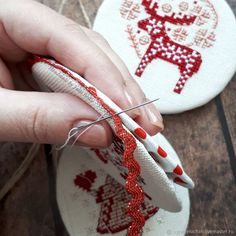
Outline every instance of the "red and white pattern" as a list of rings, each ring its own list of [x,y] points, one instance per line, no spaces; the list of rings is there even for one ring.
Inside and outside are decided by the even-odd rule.
[[[127,215],[126,210],[127,205],[130,201],[130,196],[122,185],[118,183],[115,179],[108,175],[107,176],[104,184],[100,186],[96,189],[94,189],[93,185],[97,177],[96,172],[92,170],[88,170],[76,176],[74,180],[74,184],[78,187],[82,189],[90,194],[95,197],[96,203],[101,205],[101,207],[97,227],[97,232],[102,234],[109,233],[113,234],[128,229],[132,222],[131,218]],[[158,208],[153,206],[146,200],[141,206],[141,210],[146,219],[147,219],[154,215],[158,210]]]
[[[184,171],[173,159],[168,153],[166,150],[165,150],[155,142],[153,141],[152,137],[148,135],[148,133],[144,131],[141,127],[137,127],[132,131],[136,136],[144,145],[152,157],[162,166],[166,173],[168,173],[172,175],[175,182],[185,187],[190,188],[190,189],[194,187],[194,184],[190,178]]]
[[[177,166],[177,164],[168,154],[165,150],[153,141],[153,139],[149,136],[147,132],[143,130],[140,126],[124,113],[122,113],[119,119],[121,118],[126,126],[144,145],[148,152],[152,153],[152,157],[161,165],[165,172],[169,173],[176,174],[174,171]],[[68,86],[69,86],[72,81],[75,81],[78,85],[78,89],[80,86],[83,90],[83,96],[84,96],[86,91],[95,98],[99,98],[100,101],[107,106],[113,114],[121,110],[113,104],[114,108],[112,109],[110,108],[110,100],[103,95],[103,94],[82,78],[74,77],[73,72],[72,72],[54,61],[41,58],[37,57],[33,63],[42,63],[50,65],[50,70],[53,69],[53,73],[56,73],[56,70],[60,72],[60,76],[63,76],[63,72],[68,77],[69,74],[69,80],[65,77],[61,77],[61,79],[65,80]],[[121,151],[125,151],[121,138],[115,138],[113,144],[116,145],[114,149],[112,145],[108,150],[108,152],[115,154],[117,156],[115,159],[121,158]],[[192,188],[194,184],[183,170],[177,177],[182,178],[182,184],[185,183],[185,187]],[[44,83],[53,90],[60,90],[63,88],[59,88],[59,81],[57,85],[54,82],[47,79]],[[107,163],[110,155],[102,155],[96,149],[92,149],[98,157],[103,163]],[[124,164],[120,161],[120,166]],[[118,150],[117,145],[119,146],[120,150]],[[116,112],[113,109],[118,109]],[[77,95],[76,91],[73,92]],[[63,89],[66,90],[65,86]],[[84,97],[80,97],[83,99]],[[109,103],[105,103],[105,101]],[[90,105],[94,106],[93,104]],[[122,167],[125,168],[125,166]]]
[[[142,0],[141,6],[144,8],[148,17],[139,21],[138,24],[138,28],[147,32],[149,36],[141,36],[139,39],[140,30],[137,31],[137,36],[134,32],[134,28],[128,23],[126,31],[129,35],[129,39],[138,56],[141,60],[135,72],[138,77],[141,77],[148,65],[155,59],[161,59],[177,66],[180,73],[180,77],[175,86],[174,90],[177,94],[181,93],[188,79],[198,72],[202,63],[202,57],[200,52],[191,48],[194,45],[203,48],[207,48],[212,47],[216,39],[213,29],[215,29],[217,25],[218,17],[212,4],[208,1],[203,2],[195,1],[187,2],[183,1],[179,3],[177,7],[173,6],[177,4],[162,1],[150,0]],[[133,8],[139,4],[136,1],[124,0],[120,9],[120,12],[123,18],[127,19],[123,13],[124,11],[129,12],[129,14],[133,13]],[[145,38],[145,42],[151,41],[143,56],[140,48],[143,44],[143,38]],[[205,29],[187,30],[189,25],[199,26],[203,26]],[[140,10],[136,14],[135,18],[128,20],[137,20]]]
[[[180,94],[187,80],[193,76],[193,74],[197,73],[202,63],[202,58],[200,53],[188,47],[175,42],[171,39],[167,33],[167,29],[166,23],[170,23],[174,25],[190,25],[194,23],[197,17],[189,15],[183,14],[172,13],[170,16],[166,15],[162,16],[158,14],[159,4],[151,0],[143,0],[142,5],[144,6],[145,10],[149,16],[149,18],[142,20],[138,22],[138,27],[143,30],[147,31],[151,38],[151,42],[147,50],[142,58],[140,63],[135,73],[137,76],[141,77],[147,65],[153,61],[153,59],[161,59],[169,62],[173,64],[178,66],[180,73],[180,77],[173,91]],[[172,7],[168,3],[162,6],[163,10],[167,13],[171,12]],[[183,40],[183,36],[179,37],[176,37],[176,30],[175,33],[175,38]],[[185,36],[187,36],[187,32],[185,30]]]
[[[148,189],[152,191],[150,195],[147,190],[146,196],[150,199],[160,199],[160,205],[164,204],[167,209],[169,208],[174,211],[180,210],[180,204],[176,198],[173,187],[164,172],[151,158],[147,151],[150,151],[156,154],[157,161],[162,165],[164,170],[178,176],[180,184],[186,187],[193,187],[192,181],[184,172],[177,162],[168,155],[166,151],[153,141],[151,137],[129,117],[124,113],[119,116],[114,114],[121,111],[112,101],[86,81],[78,75],[56,62],[45,58],[36,57],[31,61],[32,68],[40,83],[54,91],[70,93],[81,98],[99,112],[102,116],[113,115],[112,119],[108,121],[112,128],[116,136],[113,143],[109,148],[105,149],[109,155],[103,155],[104,150],[91,150],[103,166],[105,170],[110,171],[108,165],[111,163],[119,174],[119,178],[125,178],[125,189],[130,196],[130,200],[126,207],[125,213],[132,219],[128,229],[128,236],[135,236],[141,235],[141,230],[145,223],[145,216],[141,210],[144,203],[145,193],[143,189],[147,182],[153,181],[147,177],[153,174],[146,171],[152,169],[162,178],[162,182],[158,184],[158,178],[154,182],[159,185],[164,189],[168,189],[170,196],[167,196],[171,204],[168,204],[168,199],[154,195],[152,186],[148,183]],[[81,177],[93,182],[96,177],[91,172],[87,172]],[[79,185],[85,190],[89,191],[91,190],[88,182]],[[146,150],[132,134],[137,136],[146,147]],[[147,163],[151,163],[152,167],[147,166]],[[79,184],[79,179],[76,183]],[[155,151],[152,150],[154,146]]]
[[[151,42],[140,63],[135,73],[139,78],[143,73],[147,65],[153,61],[153,59],[161,59],[169,62],[178,66],[180,73],[180,77],[173,91],[180,94],[186,82],[193,74],[198,72],[202,62],[202,58],[200,53],[188,47],[182,45],[175,42],[168,36],[166,28],[166,23],[170,23],[176,25],[189,25],[194,23],[197,17],[183,14],[179,15],[172,13],[169,17],[168,15],[162,16],[157,14],[159,6],[158,3],[151,0],[143,0],[142,3],[147,13],[147,14],[151,16],[147,19],[139,21],[138,24],[139,28],[147,31],[151,38]]]
[[[109,176],[109,180],[106,173],[93,159],[84,149],[75,146],[66,148],[63,152],[58,164],[57,177],[57,198],[60,211],[64,222],[70,235],[75,236],[79,235],[88,236],[102,235],[99,231],[108,231],[103,235],[115,236],[123,236],[127,235],[127,226],[130,218],[123,214],[120,210],[125,208],[125,204],[129,199],[130,196],[122,190],[121,185]],[[180,236],[184,236],[189,216],[189,207],[188,192],[186,188],[175,185],[175,190],[183,205],[183,209],[177,213],[172,213],[160,208],[154,215],[155,205],[147,196],[145,199],[145,208],[143,204],[141,207],[145,216],[151,217],[147,220],[143,230],[143,236],[148,236],[165,235],[168,230],[173,230],[178,231]],[[159,140],[164,149],[171,153],[171,147],[166,142],[164,138],[159,139]],[[114,199],[117,194],[120,197],[115,201],[123,200],[118,205],[109,202],[108,199]],[[162,190],[153,183],[153,187],[156,191],[156,195],[162,195]],[[105,217],[108,216],[118,221],[117,226],[112,223],[112,221]],[[112,212],[104,204],[106,201],[112,208]],[[111,233],[119,229],[119,226],[125,229],[115,233]],[[96,201],[98,195],[100,202]],[[103,224],[104,220],[109,222]],[[121,191],[118,194],[117,188]],[[104,208],[105,214],[102,213]],[[107,190],[102,189],[107,187]],[[115,194],[112,195],[113,190]]]
[[[222,91],[231,78],[236,68],[236,54],[232,52],[236,50],[235,42],[236,38],[236,25],[235,18],[224,0],[220,1],[216,0],[116,0],[113,1],[105,0],[99,10],[94,23],[94,30],[98,32],[105,37],[114,51],[120,56],[127,66],[131,74],[139,84],[150,99],[161,98],[155,103],[161,112],[167,114],[177,113],[192,109],[206,103]],[[229,66],[223,67],[224,61],[228,62]],[[128,14],[136,16],[128,18]]]
[[[126,213],[132,218],[132,222],[128,229],[128,236],[137,236],[141,235],[141,230],[145,223],[145,218],[140,209],[141,206],[144,201],[144,192],[141,186],[137,182],[137,178],[139,177],[141,169],[139,163],[135,160],[134,156],[134,152],[137,146],[135,139],[127,130],[123,125],[120,117],[116,115],[116,113],[104,100],[101,96],[99,96],[97,89],[95,88],[81,77],[58,63],[52,60],[50,60],[36,56],[28,62],[33,66],[38,63],[42,63],[46,65],[48,71],[44,72],[44,76],[41,77],[40,84],[45,86],[49,88],[53,91],[67,92],[78,96],[101,113],[103,116],[112,115],[112,118],[110,122],[111,127],[113,128],[116,136],[121,139],[125,147],[122,156],[122,165],[127,168],[127,176],[125,186],[126,190],[131,196],[130,201],[127,205]],[[56,75],[61,79],[56,81],[51,77],[47,75],[50,71]]]
[[[179,164],[175,161],[173,159],[164,148],[159,145],[155,142],[153,140],[143,129],[136,124],[137,128],[133,128],[130,123],[130,129],[133,134],[142,142],[147,150],[156,162],[160,164],[166,173],[170,174],[175,182],[180,185],[189,188],[193,188],[194,186],[192,181]],[[124,146],[120,139],[114,137],[112,145],[108,148],[100,150],[98,149],[90,149],[94,153],[98,160],[106,164],[111,163],[118,169],[122,178],[126,180],[127,174],[127,170],[122,164],[122,154],[124,151]],[[139,184],[144,185],[146,184],[142,176],[137,177]]]

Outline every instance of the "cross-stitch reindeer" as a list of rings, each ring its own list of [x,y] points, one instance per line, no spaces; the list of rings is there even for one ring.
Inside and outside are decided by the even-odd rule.
[[[188,47],[179,44],[171,40],[168,34],[167,36],[165,23],[168,22],[175,25],[190,25],[194,23],[196,16],[182,15],[174,13],[171,15],[160,16],[157,12],[159,7],[157,2],[153,2],[152,0],[143,0],[141,4],[145,7],[145,11],[151,16],[149,18],[139,21],[138,24],[139,28],[147,31],[151,38],[151,42],[136,71],[135,74],[140,77],[144,71],[147,65],[152,62],[153,59],[161,59],[169,62],[178,66],[180,73],[180,77],[173,91],[180,94],[187,80],[188,79],[193,76],[193,74],[198,72],[202,62],[201,54],[198,52]]]

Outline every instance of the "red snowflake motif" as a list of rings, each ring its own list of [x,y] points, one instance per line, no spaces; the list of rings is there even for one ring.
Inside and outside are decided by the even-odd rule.
[[[124,0],[124,1],[121,6],[120,11],[121,16],[126,19],[129,20],[133,20],[137,18],[139,13],[140,13],[140,8],[139,4],[132,2],[134,1],[128,0]]]
[[[208,30],[200,29],[197,33],[194,39],[194,43],[195,45],[203,48],[207,48],[212,47],[216,39],[215,36],[214,32],[210,32],[209,34]]]
[[[139,13],[140,13],[140,5],[138,4],[133,4],[133,6],[131,8],[127,17],[128,20],[133,20],[137,18]]]
[[[174,30],[172,36],[176,41],[181,42],[185,41],[188,35],[187,31],[183,28],[178,28]]]
[[[199,26],[206,24],[211,17],[210,12],[204,9],[202,6],[198,5],[196,6],[194,6],[192,10],[191,10],[194,16],[195,14],[196,18],[196,19],[194,23]]]

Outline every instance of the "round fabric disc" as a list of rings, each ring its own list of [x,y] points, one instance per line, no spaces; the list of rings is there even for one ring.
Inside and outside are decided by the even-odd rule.
[[[182,166],[173,157],[177,155],[174,150],[168,146],[166,148],[162,146],[158,139],[154,140],[137,124],[126,114],[120,114],[124,125],[118,129],[114,129],[114,133],[122,131],[122,134],[130,143],[123,142],[115,134],[112,143],[108,148],[102,149],[91,148],[86,149],[90,157],[97,161],[106,172],[122,185],[129,185],[127,179],[132,171],[128,170],[124,165],[124,159],[133,155],[134,159],[129,159],[133,163],[137,162],[141,168],[139,174],[139,167],[136,168],[137,177],[136,181],[142,187],[145,194],[152,202],[155,205],[172,212],[177,212],[181,210],[181,200],[176,195],[173,181],[187,188],[193,188],[194,184],[190,177],[186,174]],[[115,105],[111,100],[91,85],[77,74],[67,69],[54,61],[41,58],[37,58],[32,68],[33,73],[39,82],[53,91],[70,93],[82,99],[90,105],[101,114],[105,117],[109,116],[102,109],[103,107],[97,103],[97,97],[117,112],[120,112],[120,108]],[[108,120],[109,123],[113,128],[115,124]],[[136,187],[135,183],[131,188]],[[143,195],[142,191],[139,192]],[[133,134],[127,132],[132,132]]]
[[[57,198],[59,207],[63,220],[68,231],[71,236],[83,235],[84,236],[105,234],[110,235],[125,236],[127,233],[127,229],[130,223],[130,218],[124,213],[130,198],[123,186],[114,179],[103,170],[98,163],[91,158],[86,151],[78,147],[67,147],[60,158],[57,173]],[[142,206],[142,211],[147,220],[143,230],[143,235],[147,236],[166,235],[178,233],[178,235],[185,235],[189,217],[189,198],[187,189],[175,184],[176,193],[182,204],[182,210],[177,213],[170,213],[153,205],[146,195],[145,202]],[[159,134],[153,138],[159,142],[168,151],[173,152],[173,148],[163,136]],[[179,160],[175,152],[174,158],[179,164]]]
[[[131,74],[140,85],[150,99],[161,98],[156,104],[162,113],[177,113],[198,107],[206,103],[222,91],[234,74],[236,67],[236,23],[235,18],[227,3],[223,0],[174,0],[105,0],[99,10],[94,25],[94,30],[102,34],[107,40],[116,53],[121,57],[127,66]]]

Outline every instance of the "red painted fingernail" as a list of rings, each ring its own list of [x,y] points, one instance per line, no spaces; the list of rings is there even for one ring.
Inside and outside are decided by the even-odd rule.
[[[165,158],[167,157],[167,153],[159,146],[157,150],[158,154],[162,157]]]
[[[144,139],[148,136],[147,135],[145,131],[141,128],[136,128],[134,131],[134,132],[139,138]]]
[[[178,175],[182,175],[183,174],[183,170],[182,169],[178,164],[175,169],[174,168],[173,172]]]

